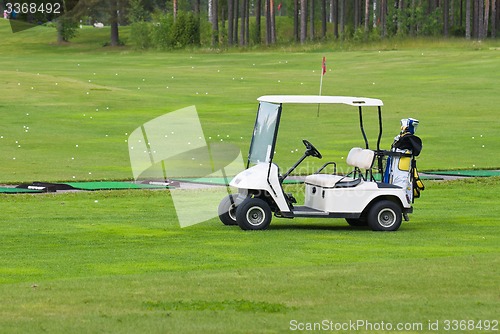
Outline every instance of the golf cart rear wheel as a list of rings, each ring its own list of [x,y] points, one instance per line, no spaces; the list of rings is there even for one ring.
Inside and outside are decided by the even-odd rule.
[[[218,207],[218,212],[219,218],[224,225],[237,225],[236,216],[236,201],[237,195],[228,195],[222,199]]]
[[[236,212],[236,220],[238,224],[242,230],[262,230],[266,229],[269,225],[271,221],[272,217],[272,213],[268,203],[263,200],[256,198],[247,198],[237,207]]]
[[[400,226],[402,222],[402,211],[401,207],[397,203],[387,200],[383,200],[374,204],[370,210],[368,216],[368,224],[373,231],[396,231]]]

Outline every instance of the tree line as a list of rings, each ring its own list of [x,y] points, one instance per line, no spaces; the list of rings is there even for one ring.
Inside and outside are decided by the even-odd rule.
[[[155,47],[170,48],[204,44],[216,47],[262,45],[272,45],[278,43],[305,43],[309,41],[338,39],[363,41],[398,36],[458,36],[468,39],[496,38],[500,25],[500,0],[76,0],[75,0],[62,0],[66,14],[56,20],[59,41],[68,41],[76,35],[79,24],[101,22],[110,26],[110,45],[116,46],[121,44],[119,31],[121,26],[131,25],[131,40],[134,45],[143,48]]]

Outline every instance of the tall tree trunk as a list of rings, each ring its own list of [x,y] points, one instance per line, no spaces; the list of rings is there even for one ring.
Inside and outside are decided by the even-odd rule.
[[[335,5],[334,0],[330,0],[330,15],[328,17],[328,22],[332,23],[334,22],[333,19],[333,12],[335,9]]]
[[[249,44],[250,40],[250,31],[249,27],[250,17],[250,10],[249,12],[250,4],[250,0],[247,0],[246,13],[246,18],[245,22],[246,28],[245,27],[246,33],[246,37],[247,45]]]
[[[460,16],[459,21],[460,21],[459,25],[461,28],[464,27],[463,14],[463,1],[465,0],[460,0],[460,7],[459,14]]]
[[[334,35],[335,39],[338,39],[339,37],[339,0],[333,0],[333,13],[334,31]]]
[[[453,0],[448,0],[449,2],[449,16],[450,28],[452,28],[457,25],[456,24],[455,6],[455,1]]]
[[[354,30],[357,30],[359,24],[360,12],[360,7],[359,0],[354,0],[354,13],[353,18],[354,18],[353,22],[354,26]]]
[[[492,8],[491,17],[491,36],[492,38],[496,38],[496,33],[497,25],[496,27],[497,17],[497,0],[492,0],[491,3],[491,10]]]
[[[229,46],[233,45],[233,41],[234,23],[234,0],[227,0],[228,18],[228,28],[227,33],[228,31],[228,40],[227,42]]]
[[[398,6],[397,25],[397,33],[401,35],[402,34],[404,33],[404,29],[403,25],[404,21],[402,19],[405,14],[406,11],[405,4],[404,0],[399,0]]]
[[[473,23],[472,31],[472,35],[474,39],[478,39],[480,34],[479,33],[479,19],[478,14],[479,0],[474,0],[473,7],[472,15]]]
[[[57,40],[58,44],[62,44],[64,41],[64,37],[62,31],[63,28],[61,20],[57,20]]]
[[[428,14],[430,14],[435,11],[437,4],[436,5],[436,0],[428,0],[427,13]]]
[[[239,10],[239,0],[235,0],[234,7],[233,15],[234,19],[233,28],[234,26],[233,39],[233,44],[239,44],[238,34]]]
[[[213,1],[215,0],[208,0],[208,19],[210,23],[212,23],[213,13],[212,15],[213,9]]]
[[[478,14],[477,12],[478,18],[478,39],[484,39],[485,35],[484,28],[484,0],[478,0]]]
[[[490,2],[489,0],[485,0],[484,15],[484,19],[483,24],[484,22],[484,29],[483,27],[484,33],[483,37],[486,38],[488,33],[489,21],[489,16]]]
[[[294,36],[295,42],[298,42],[299,40],[299,0],[294,0]]]
[[[301,44],[305,43],[307,36],[307,0],[300,0],[300,40]]]
[[[387,10],[387,0],[381,0],[380,7],[380,11],[381,37],[384,38],[387,36],[387,20],[386,16]]]
[[[219,19],[221,27],[224,32],[225,28],[225,22],[227,18],[225,14],[226,14],[226,11],[224,6],[225,4],[226,6],[225,1],[221,1],[223,2],[219,3],[219,12],[220,16]]]
[[[218,0],[212,0],[212,21],[211,19],[212,25],[212,47],[218,47],[219,43],[219,38],[218,17]]]
[[[472,34],[471,33],[471,1],[473,0],[466,0],[466,5],[465,24],[465,35],[466,39],[471,39]]]
[[[415,36],[417,28],[416,19],[415,20],[416,12],[416,0],[412,0],[411,5],[411,9],[410,13],[411,17],[410,24],[410,36]]]
[[[243,9],[245,13],[245,19],[241,21],[244,21],[245,29],[245,45],[248,45],[250,40],[249,35],[249,17],[250,15],[249,10],[249,6],[250,0],[245,0],[244,3]]]
[[[270,0],[266,0],[265,6],[266,22],[266,45],[271,45],[271,17],[270,4]]]
[[[173,0],[173,15],[175,21],[177,17],[178,7],[178,0]]]
[[[340,0],[339,3],[339,33],[341,38],[343,39],[345,38],[344,34],[345,30],[345,17],[346,1],[344,0]]]
[[[261,44],[261,8],[262,8],[261,4],[261,0],[256,0],[255,5],[255,24],[256,30],[255,35],[255,43],[257,44]]]
[[[496,22],[495,26],[497,30],[500,26],[500,0],[496,0],[496,19],[495,17]]]
[[[364,18],[364,30],[365,34],[367,34],[369,30],[369,10],[370,0],[365,0]]]
[[[327,15],[326,4],[326,0],[322,0],[321,3],[321,14],[322,26],[321,35],[322,39],[325,39],[326,37],[327,25]]]
[[[200,1],[202,0],[195,0],[194,3],[194,11],[195,15],[199,16],[200,14],[200,5],[201,7]]]
[[[449,37],[449,0],[443,0],[443,31],[444,37]]]
[[[118,11],[119,5],[117,0],[112,0],[110,4],[110,45],[113,46],[118,46],[119,44],[119,38]]]
[[[241,8],[240,9],[241,13],[240,18],[241,16],[240,27],[240,37],[239,42],[240,46],[245,46],[247,45],[246,34],[246,15],[247,1],[249,0],[242,0]]]
[[[334,0],[330,0],[330,5],[329,18],[329,22],[332,23],[334,22],[334,8],[335,10]]]
[[[271,27],[270,31],[271,35],[271,43],[274,44],[276,43],[276,32],[275,13],[275,9],[274,0],[270,0],[270,17]]]
[[[464,24],[464,0],[460,0],[460,15],[459,13],[460,17],[459,19],[460,21],[460,25],[459,23],[460,28],[463,28]]]
[[[314,0],[310,0],[312,1],[309,1],[310,5],[310,11],[309,15],[310,25],[310,31],[309,29],[310,35],[310,40],[314,40],[315,34],[315,29],[314,25],[315,17],[314,13],[315,11]]]

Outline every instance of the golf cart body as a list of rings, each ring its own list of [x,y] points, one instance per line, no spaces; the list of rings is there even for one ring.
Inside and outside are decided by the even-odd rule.
[[[230,195],[222,201],[219,207],[219,216],[225,225],[238,225],[243,229],[266,229],[270,223],[272,216],[287,218],[309,217],[322,218],[345,218],[350,225],[368,225],[374,230],[382,230],[393,231],[398,229],[403,218],[408,219],[407,213],[412,212],[412,198],[408,198],[406,189],[388,182],[376,181],[372,171],[374,167],[382,175],[384,158],[390,152],[380,150],[380,142],[382,134],[382,123],[381,108],[384,104],[378,99],[338,96],[305,96],[278,95],[258,97],[259,106],[248,157],[247,169],[233,178],[229,185],[238,189],[238,195]],[[355,147],[350,150],[346,160],[347,164],[353,168],[352,172],[346,175],[336,174],[336,162],[327,162],[315,173],[305,177],[305,204],[295,206],[295,200],[291,194],[286,194],[283,189],[283,182],[304,159],[310,156],[322,159],[321,153],[307,140],[303,140],[307,152],[285,174],[280,175],[279,167],[273,161],[283,104],[341,104],[358,108],[359,124],[365,147]],[[363,122],[363,108],[375,109],[378,113],[379,127],[376,148],[370,149]],[[324,173],[329,165],[334,165],[334,174]]]

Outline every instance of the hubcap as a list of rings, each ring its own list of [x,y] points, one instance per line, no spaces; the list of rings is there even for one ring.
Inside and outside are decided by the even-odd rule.
[[[379,224],[384,227],[388,228],[395,224],[397,215],[396,214],[392,209],[386,208],[379,212],[378,219]]]
[[[236,205],[232,204],[229,209],[228,212],[229,217],[234,221],[236,221]]]
[[[265,220],[266,216],[266,215],[265,211],[261,208],[257,206],[254,206],[247,211],[247,215],[246,216],[248,223],[254,226],[258,226],[259,225]]]

